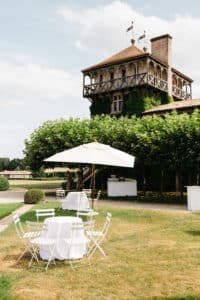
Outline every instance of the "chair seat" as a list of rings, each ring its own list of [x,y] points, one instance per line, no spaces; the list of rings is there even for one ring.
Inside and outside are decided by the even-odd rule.
[[[90,213],[89,211],[88,216],[95,216],[99,215],[99,212],[93,211],[91,212]]]
[[[97,216],[99,213],[95,211],[89,211],[87,212],[77,212],[77,215],[83,216],[94,217],[92,216]]]
[[[103,236],[103,233],[100,231],[86,231],[86,234],[89,236],[94,236],[99,237]]]
[[[76,245],[84,243],[89,243],[90,241],[87,237],[83,237],[81,238],[76,238],[78,239],[74,238],[73,241],[73,245]],[[72,243],[72,239],[64,239],[65,243],[70,244]]]
[[[26,238],[28,239],[35,238],[40,236],[40,232],[38,231],[39,232],[35,231],[37,232],[26,232],[23,236],[23,238],[27,239]]]
[[[53,246],[51,245],[55,244],[55,240],[53,239],[41,237],[37,237],[39,238],[36,238],[30,241],[33,245],[34,244],[44,246]]]

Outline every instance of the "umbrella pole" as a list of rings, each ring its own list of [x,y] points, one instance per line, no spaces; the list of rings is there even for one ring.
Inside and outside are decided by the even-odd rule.
[[[93,163],[92,168],[92,175],[91,190],[92,204],[92,210],[94,207],[94,201],[95,187],[95,173],[96,167]]]

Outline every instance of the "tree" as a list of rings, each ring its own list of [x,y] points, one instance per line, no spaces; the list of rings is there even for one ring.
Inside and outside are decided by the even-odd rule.
[[[7,158],[3,157],[5,158],[0,158],[0,171],[2,171],[8,169],[9,162],[9,158]]]
[[[8,170],[16,170],[18,168],[20,170],[24,170],[25,168],[24,162],[23,159],[13,158],[15,159],[13,159],[9,161]]]
[[[140,188],[147,189],[147,188],[164,190],[164,186],[169,185],[169,189],[174,189],[171,176],[175,182],[174,174],[176,173],[179,183],[179,189],[186,185],[189,180],[191,184],[199,184],[200,162],[200,112],[196,111],[192,114],[181,114],[173,113],[165,115],[165,118],[158,116],[145,116],[141,118],[131,117],[122,117],[118,118],[107,116],[96,116],[88,120],[83,120],[75,119],[51,121],[45,123],[33,132],[29,140],[26,141],[25,148],[25,161],[33,170],[37,170],[44,164],[43,160],[48,157],[56,153],[79,145],[85,143],[93,142],[95,140],[102,143],[108,144],[123,151],[130,153],[136,157],[134,172],[137,176],[138,181]]]

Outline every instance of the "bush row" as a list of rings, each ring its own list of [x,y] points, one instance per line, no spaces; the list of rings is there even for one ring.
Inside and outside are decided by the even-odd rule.
[[[25,146],[26,162],[30,165],[32,169],[38,169],[44,164],[43,160],[48,157],[56,153],[79,145],[83,143],[91,142],[95,139],[100,142],[107,144],[136,156],[134,172],[134,177],[138,180],[140,188],[145,189],[153,186],[159,190],[165,189],[166,182],[168,190],[174,190],[176,181],[176,188],[182,189],[184,185],[199,184],[200,178],[200,113],[197,109],[193,114],[179,114],[174,113],[165,115],[165,117],[153,116],[145,116],[137,119],[134,115],[130,118],[124,117],[118,118],[106,116],[97,116],[91,119],[86,120],[75,119],[50,121],[46,122],[32,133],[30,139],[26,141]]]
[[[9,189],[9,184],[8,179],[2,176],[0,176],[0,191],[5,191]]]

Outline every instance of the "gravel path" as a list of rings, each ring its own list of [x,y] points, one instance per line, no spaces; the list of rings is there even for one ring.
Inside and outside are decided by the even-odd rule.
[[[128,208],[133,209],[138,208],[145,209],[160,210],[183,211],[188,212],[187,207],[186,205],[163,204],[151,203],[145,203],[129,201],[109,200],[99,200],[98,205],[100,206],[104,206],[120,208]],[[0,192],[0,204],[3,203],[22,203],[24,198],[24,194],[25,190],[17,190],[15,191],[10,191]],[[46,197],[47,201],[51,202],[56,200],[55,197]]]
[[[0,204],[7,203],[19,203],[23,202],[25,190],[18,190],[14,191],[1,191],[0,194]]]

